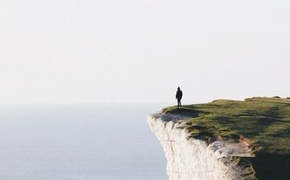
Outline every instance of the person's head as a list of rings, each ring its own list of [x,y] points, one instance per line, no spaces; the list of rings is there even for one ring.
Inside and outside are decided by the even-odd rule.
[[[180,90],[180,87],[178,87],[177,90]]]

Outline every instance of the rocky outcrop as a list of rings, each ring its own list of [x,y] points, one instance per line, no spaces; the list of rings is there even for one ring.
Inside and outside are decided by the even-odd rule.
[[[251,167],[251,165],[240,161],[240,157],[252,156],[252,151],[249,145],[246,141],[235,142],[231,142],[224,140],[219,140],[209,143],[205,140],[192,138],[183,127],[187,121],[188,117],[180,115],[167,114],[159,112],[148,116],[147,120],[152,131],[156,135],[164,150],[167,161],[167,166],[166,170],[170,180],[232,180],[253,179],[257,179],[253,176],[254,172]]]

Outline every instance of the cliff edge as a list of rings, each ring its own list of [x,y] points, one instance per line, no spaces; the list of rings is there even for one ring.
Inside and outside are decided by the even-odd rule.
[[[210,103],[183,106],[181,110],[174,107],[168,107],[157,113],[149,115],[147,120],[151,129],[157,137],[163,147],[167,161],[167,165],[166,170],[170,180],[268,180],[272,179],[289,180],[290,176],[289,170],[290,154],[290,99],[273,98],[249,98],[244,101],[222,100],[216,100]]]

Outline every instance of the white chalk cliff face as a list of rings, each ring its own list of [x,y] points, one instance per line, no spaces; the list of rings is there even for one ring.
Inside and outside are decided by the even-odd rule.
[[[160,141],[165,153],[165,157],[167,158],[167,166],[166,170],[170,180],[231,180],[252,179],[252,178],[247,177],[243,174],[244,170],[242,166],[238,166],[236,162],[232,160],[232,157],[245,156],[251,156],[251,150],[248,143],[229,143],[225,141],[216,141],[209,144],[202,140],[190,138],[186,130],[181,128],[186,121],[186,117],[161,113],[157,113],[148,116],[147,120],[151,129]]]

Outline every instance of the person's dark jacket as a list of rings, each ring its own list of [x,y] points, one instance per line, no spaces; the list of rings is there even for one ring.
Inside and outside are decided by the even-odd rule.
[[[176,99],[181,100],[182,98],[183,93],[181,92],[183,91],[179,90],[176,92]]]

